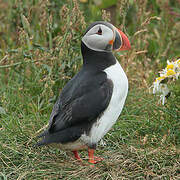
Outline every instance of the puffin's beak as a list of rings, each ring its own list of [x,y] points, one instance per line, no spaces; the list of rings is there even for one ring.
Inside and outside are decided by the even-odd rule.
[[[113,50],[118,51],[128,50],[132,48],[131,47],[128,37],[120,30],[116,28],[115,29],[115,38],[113,44]]]

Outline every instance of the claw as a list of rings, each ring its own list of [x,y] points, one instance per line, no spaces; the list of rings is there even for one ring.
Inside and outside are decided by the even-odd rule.
[[[94,157],[94,158],[97,163],[103,161],[105,159],[100,157],[94,156]]]

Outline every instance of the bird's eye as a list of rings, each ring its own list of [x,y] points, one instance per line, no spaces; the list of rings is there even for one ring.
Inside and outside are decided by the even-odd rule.
[[[97,33],[98,35],[102,35],[102,30],[99,26],[99,29]]]

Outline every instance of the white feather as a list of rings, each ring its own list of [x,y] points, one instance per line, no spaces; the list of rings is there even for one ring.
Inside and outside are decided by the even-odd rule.
[[[96,51],[105,51],[106,46],[110,43],[108,42],[114,38],[114,34],[113,30],[106,26],[101,24],[99,24],[97,25],[92,28],[83,36],[82,40],[88,48],[89,48]],[[100,27],[102,31],[102,35],[98,35],[97,33],[99,29]]]
[[[88,136],[85,134],[82,135],[80,139],[86,143],[87,144],[95,144],[103,138],[103,137],[111,128],[114,125],[118,118],[122,110],[127,96],[128,90],[128,80],[126,75],[118,61],[117,60],[116,64],[111,66],[104,70],[106,72],[108,79],[112,80],[114,86],[113,87],[113,92],[109,105],[105,111],[104,112],[102,116],[98,119],[96,123],[94,123],[92,127]]]

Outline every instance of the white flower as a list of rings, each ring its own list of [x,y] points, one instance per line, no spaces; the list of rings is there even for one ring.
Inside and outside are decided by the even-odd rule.
[[[156,78],[155,82],[153,84],[153,94],[155,94],[161,92],[161,89],[160,82],[166,78],[165,76],[161,76],[157,78]]]
[[[159,94],[160,98],[159,102],[162,103],[163,106],[165,103],[166,97],[170,92],[167,85],[162,83],[161,84],[158,80],[154,82],[152,88],[153,86],[153,94]]]
[[[160,101],[159,101],[161,104],[161,101],[163,106],[165,103],[166,97],[170,92],[167,85],[165,84],[160,84],[160,89],[159,87],[161,95],[160,96]]]
[[[167,66],[164,71],[165,72],[165,76],[170,77],[172,77],[174,79],[178,79],[178,77],[180,73],[180,58],[179,60],[172,62],[174,61],[170,62],[171,61],[167,60]]]
[[[153,90],[153,94],[160,94],[160,103],[161,101],[164,106],[166,98],[166,97],[170,92],[168,88],[167,84],[162,83],[163,80],[166,79],[170,78],[172,80],[177,80],[179,78],[180,72],[180,59],[178,59],[178,60],[170,62],[171,61],[167,60],[167,64],[166,68],[161,71],[160,73],[160,77],[156,78],[156,79],[153,84],[152,86]]]

